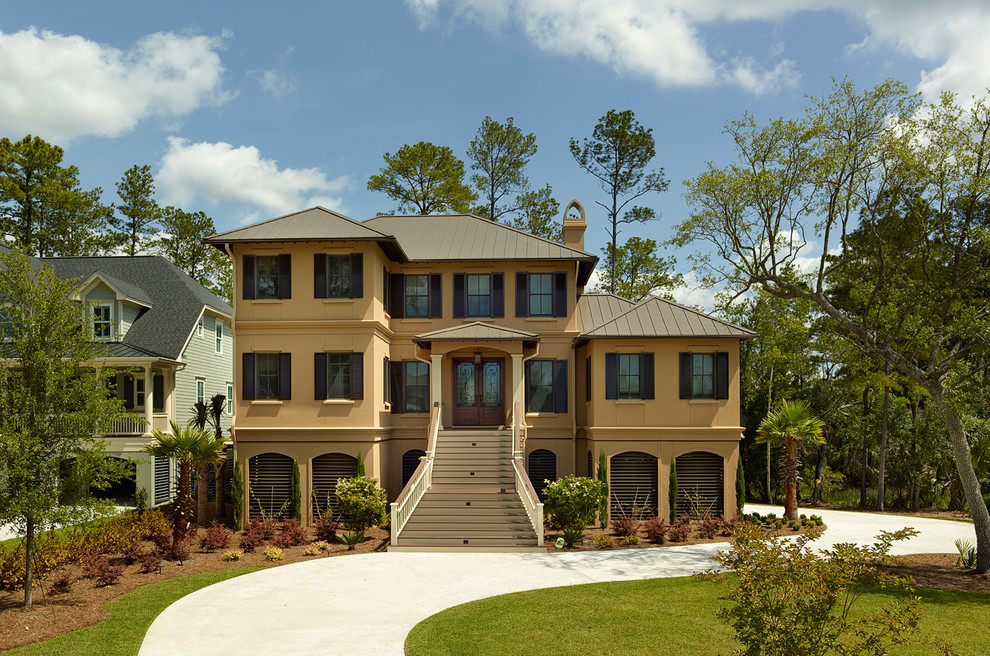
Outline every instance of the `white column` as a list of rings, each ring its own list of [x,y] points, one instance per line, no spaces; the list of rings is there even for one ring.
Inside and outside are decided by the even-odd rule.
[[[144,436],[150,437],[153,429],[153,408],[154,404],[153,395],[153,383],[152,370],[150,365],[144,365],[144,395],[145,417],[146,423]]]
[[[430,354],[431,364],[430,370],[431,386],[431,407],[434,402],[441,401],[441,411],[440,424],[443,425],[442,400],[442,364],[443,354]]]
[[[518,403],[525,413],[524,402],[523,371],[523,353],[511,353],[512,363],[512,386],[513,392],[512,396],[513,402],[513,412]],[[525,425],[524,417],[518,417],[518,424]]]

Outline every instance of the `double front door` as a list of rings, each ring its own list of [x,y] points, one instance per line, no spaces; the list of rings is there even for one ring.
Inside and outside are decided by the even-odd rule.
[[[505,416],[503,399],[504,395],[504,360],[500,358],[483,358],[478,364],[472,359],[460,359],[454,358],[455,402],[453,412],[453,421],[455,425],[500,425],[504,423]]]

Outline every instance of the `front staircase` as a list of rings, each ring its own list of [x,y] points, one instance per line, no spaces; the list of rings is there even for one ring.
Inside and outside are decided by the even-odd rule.
[[[484,429],[438,430],[433,454],[431,482],[394,537],[390,551],[545,551],[542,538],[534,529],[534,522],[517,489],[519,461],[514,462],[514,439],[512,431]]]

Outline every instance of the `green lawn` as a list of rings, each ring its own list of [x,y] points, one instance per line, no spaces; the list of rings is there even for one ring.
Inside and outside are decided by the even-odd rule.
[[[10,656],[73,656],[82,655],[105,656],[133,656],[137,654],[146,632],[153,621],[166,607],[185,595],[214,583],[262,569],[258,567],[245,567],[207,572],[148,585],[118,598],[107,605],[107,618],[102,623],[42,642],[11,650],[6,653]],[[224,613],[230,612],[230,607],[216,609],[218,622],[222,622]],[[188,635],[190,647],[195,652],[195,638]]]
[[[714,616],[725,587],[718,583],[688,577],[596,584],[538,590],[484,599],[448,609],[419,623],[408,636],[405,646],[407,656],[483,656],[603,654],[686,656],[701,654],[732,654],[738,646],[730,629]],[[990,653],[990,634],[984,630],[990,611],[990,594],[968,593],[918,589],[916,594],[922,598],[922,630],[930,636],[943,636],[961,655]],[[934,654],[932,647],[894,648],[892,655]],[[886,597],[880,594],[865,596],[857,610],[879,605]]]

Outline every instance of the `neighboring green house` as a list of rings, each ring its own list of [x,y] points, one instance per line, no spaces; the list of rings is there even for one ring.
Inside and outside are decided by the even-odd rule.
[[[96,339],[107,343],[109,356],[94,366],[115,369],[116,396],[123,401],[128,416],[116,422],[112,434],[106,435],[108,455],[136,461],[135,478],[120,484],[105,494],[114,498],[130,498],[139,487],[147,491],[149,504],[167,503],[173,495],[174,465],[166,459],[153,459],[141,453],[155,429],[171,433],[171,419],[184,426],[190,419],[195,401],[207,401],[217,393],[233,399],[231,307],[161,256],[32,258],[33,265],[48,265],[62,279],[74,279],[80,286],[79,295]],[[229,402],[225,428],[229,428],[231,411]]]

